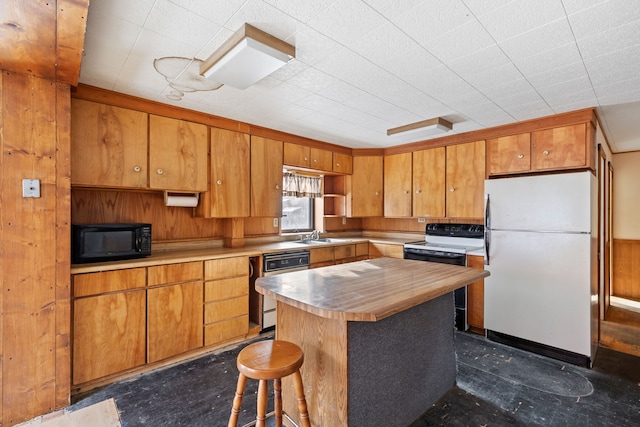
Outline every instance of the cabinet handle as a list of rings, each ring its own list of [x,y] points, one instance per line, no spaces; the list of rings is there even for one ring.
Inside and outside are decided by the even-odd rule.
[[[280,188],[280,186],[276,184],[275,187],[276,190],[279,190]]]
[[[454,187],[450,187],[450,192],[454,192],[455,191]]]
[[[416,190],[416,192],[415,190],[416,194],[420,194],[422,190]]]
[[[158,168],[157,170],[157,174],[162,175],[164,172],[165,171],[161,168]]]
[[[543,155],[547,156],[548,155],[551,153],[547,150],[544,150],[543,153]]]
[[[519,154],[518,157],[520,159],[524,158],[524,154]]]
[[[408,190],[403,193],[405,194],[409,194],[410,192]]]
[[[222,180],[218,179],[216,182],[217,185],[221,185],[222,184]]]
[[[308,159],[308,157],[304,157],[304,161],[307,161]]]
[[[380,195],[380,193],[381,192],[377,191],[375,193],[376,196]]]
[[[336,167],[340,167],[340,163],[336,163]]]
[[[139,166],[137,165],[133,167],[133,171],[136,173],[137,173],[141,172],[142,168]]]
[[[319,161],[317,159],[313,159],[313,162],[316,163]]]

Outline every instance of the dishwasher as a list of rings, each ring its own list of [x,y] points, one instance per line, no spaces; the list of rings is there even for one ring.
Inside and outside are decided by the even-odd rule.
[[[293,251],[263,254],[263,277],[267,277],[284,273],[308,269],[310,264],[310,254],[308,250],[297,250]],[[276,301],[270,297],[262,295],[262,331],[275,329],[276,320]]]

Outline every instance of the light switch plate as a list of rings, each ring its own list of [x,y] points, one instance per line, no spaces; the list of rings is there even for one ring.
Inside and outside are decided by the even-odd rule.
[[[426,219],[424,218],[418,218],[418,222],[421,223],[425,223],[426,221]]]
[[[278,222],[279,224],[278,218],[274,218],[273,221],[273,227],[278,227]]]
[[[40,198],[40,180],[34,179],[22,179],[22,186],[23,198]]]

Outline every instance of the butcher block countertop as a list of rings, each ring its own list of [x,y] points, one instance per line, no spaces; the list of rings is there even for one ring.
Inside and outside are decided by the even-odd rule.
[[[437,263],[391,258],[374,259],[282,274],[256,279],[256,290],[281,302],[321,317],[351,321],[377,321],[441,296],[489,275],[488,271]]]

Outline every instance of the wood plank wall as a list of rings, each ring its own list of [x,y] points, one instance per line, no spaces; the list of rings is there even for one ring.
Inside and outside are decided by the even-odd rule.
[[[69,263],[70,185],[70,91],[69,86],[27,75],[2,71],[0,90],[0,143],[2,147],[2,158],[0,166],[0,228],[1,240],[0,251],[2,295],[1,300],[1,394],[2,425],[12,425],[69,404],[70,380],[70,267]],[[41,198],[22,198],[22,182],[24,178],[41,180]]]
[[[640,301],[640,240],[613,239],[613,274],[611,290],[612,296],[631,299]]]

